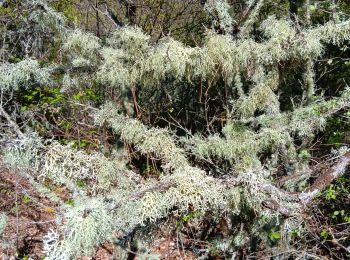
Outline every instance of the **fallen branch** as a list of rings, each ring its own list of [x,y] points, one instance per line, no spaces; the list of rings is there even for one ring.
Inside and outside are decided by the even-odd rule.
[[[314,183],[304,192],[300,194],[299,195],[300,202],[305,206],[307,206],[318,193],[322,191],[334,180],[345,174],[347,166],[350,164],[350,151],[349,151],[342,157],[341,158],[338,163],[337,163],[316,179]]]
[[[175,182],[174,181],[170,181],[170,182],[161,183],[151,187],[145,190],[138,192],[133,193],[131,196],[131,200],[134,201],[138,200],[145,196],[147,192],[165,192],[169,189],[177,186]]]
[[[128,199],[130,201],[136,201],[142,199],[148,192],[152,193],[153,192],[158,192],[162,193],[167,191],[169,189],[177,186],[175,182],[171,181],[167,182],[160,183],[158,184],[141,191],[137,191],[131,194]],[[116,204],[110,209],[116,209],[122,206],[122,202]]]
[[[276,211],[283,215],[283,216],[288,217],[292,215],[292,210],[286,207],[281,206],[277,201],[271,200],[267,200],[263,202],[262,205],[263,206],[266,208]]]

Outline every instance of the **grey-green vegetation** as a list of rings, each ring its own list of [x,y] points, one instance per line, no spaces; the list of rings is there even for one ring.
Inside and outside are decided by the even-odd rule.
[[[350,38],[350,21],[345,11],[339,9],[340,4],[323,7],[336,14],[320,22],[319,15],[309,2],[300,5],[298,14],[290,12],[291,1],[281,1],[281,8],[275,8],[275,1],[209,1],[198,7],[204,18],[206,30],[198,32],[200,41],[188,42],[170,33],[157,38],[148,29],[133,21],[130,12],[125,18],[130,22],[122,25],[106,11],[102,21],[114,26],[112,31],[104,31],[99,27],[94,31],[75,26],[53,7],[52,2],[24,0],[21,4],[20,21],[13,20],[11,26],[2,25],[3,39],[0,68],[2,161],[6,167],[30,180],[37,190],[61,205],[57,214],[58,229],[48,234],[45,249],[46,259],[74,259],[79,256],[91,256],[97,247],[107,241],[117,241],[145,227],[158,225],[167,220],[196,212],[196,218],[223,219],[231,223],[230,230],[224,237],[216,237],[212,248],[205,248],[205,257],[217,250],[222,255],[231,255],[249,242],[245,237],[256,236],[267,245],[282,239],[287,246],[290,241],[288,236],[303,225],[304,197],[314,195],[322,190],[308,190],[312,173],[310,150],[313,142],[327,127],[330,120],[340,113],[347,113],[350,105],[350,87],[339,84],[337,92],[325,94],[327,88],[316,81],[319,72],[313,67],[329,53],[329,48],[337,49],[346,48]],[[67,187],[74,200],[74,205],[67,205],[42,185],[45,181]],[[280,187],[276,183],[277,178],[299,174],[304,174]],[[271,228],[265,237],[263,227],[272,223],[278,228],[278,232]],[[9,18],[16,9],[0,7]],[[0,234],[6,222],[6,215],[0,215]],[[85,132],[76,134],[74,127],[86,126]],[[80,137],[85,134],[94,137],[87,141]],[[73,123],[63,118],[75,117]],[[112,140],[103,139],[108,135],[114,136]],[[300,192],[300,197],[289,191]],[[95,138],[95,131],[101,137]],[[152,240],[152,233],[147,239]]]

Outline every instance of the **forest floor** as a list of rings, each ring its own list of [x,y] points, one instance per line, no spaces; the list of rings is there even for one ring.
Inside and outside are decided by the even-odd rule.
[[[49,200],[38,193],[26,179],[3,168],[0,171],[0,211],[4,213],[9,217],[3,235],[3,245],[0,249],[0,259],[13,258],[22,259],[30,256],[35,259],[39,259],[44,256],[42,245],[42,239],[50,229],[55,229],[55,217],[56,205]]]
[[[27,179],[5,169],[0,167],[0,211],[6,214],[8,218],[5,229],[0,240],[0,260],[11,259],[21,259],[25,260],[32,259],[43,259],[45,254],[43,251],[43,237],[51,230],[56,230],[55,214],[58,206],[54,203],[36,191]],[[189,260],[196,259],[195,255],[189,251],[179,250],[178,242],[171,232],[163,232],[155,242],[151,250],[155,255],[161,256],[161,259],[184,259]],[[118,259],[114,255],[119,248],[112,244],[107,242],[98,248],[93,257],[82,257],[81,260],[86,260],[90,259],[101,260]],[[64,188],[58,187],[54,192],[65,201],[69,202],[69,195]],[[137,256],[129,253],[130,259],[137,259]]]

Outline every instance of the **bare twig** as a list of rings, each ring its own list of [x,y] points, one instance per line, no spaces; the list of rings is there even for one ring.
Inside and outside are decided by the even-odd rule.
[[[16,180],[16,187],[15,200],[16,216],[16,250],[20,249],[19,248],[19,215],[18,198],[18,183]]]
[[[2,106],[0,106],[0,115],[2,115],[8,122],[9,126],[13,128],[13,129],[20,138],[24,138],[25,136],[20,129],[20,128],[17,123],[13,121],[8,113],[4,110]]]

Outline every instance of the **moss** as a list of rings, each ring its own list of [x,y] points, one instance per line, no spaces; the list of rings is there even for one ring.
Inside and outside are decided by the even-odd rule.
[[[79,24],[83,22],[83,16],[80,9],[79,8],[79,1],[73,0],[59,0],[51,3],[51,6],[56,10],[63,13],[64,15],[67,19],[75,24]]]

